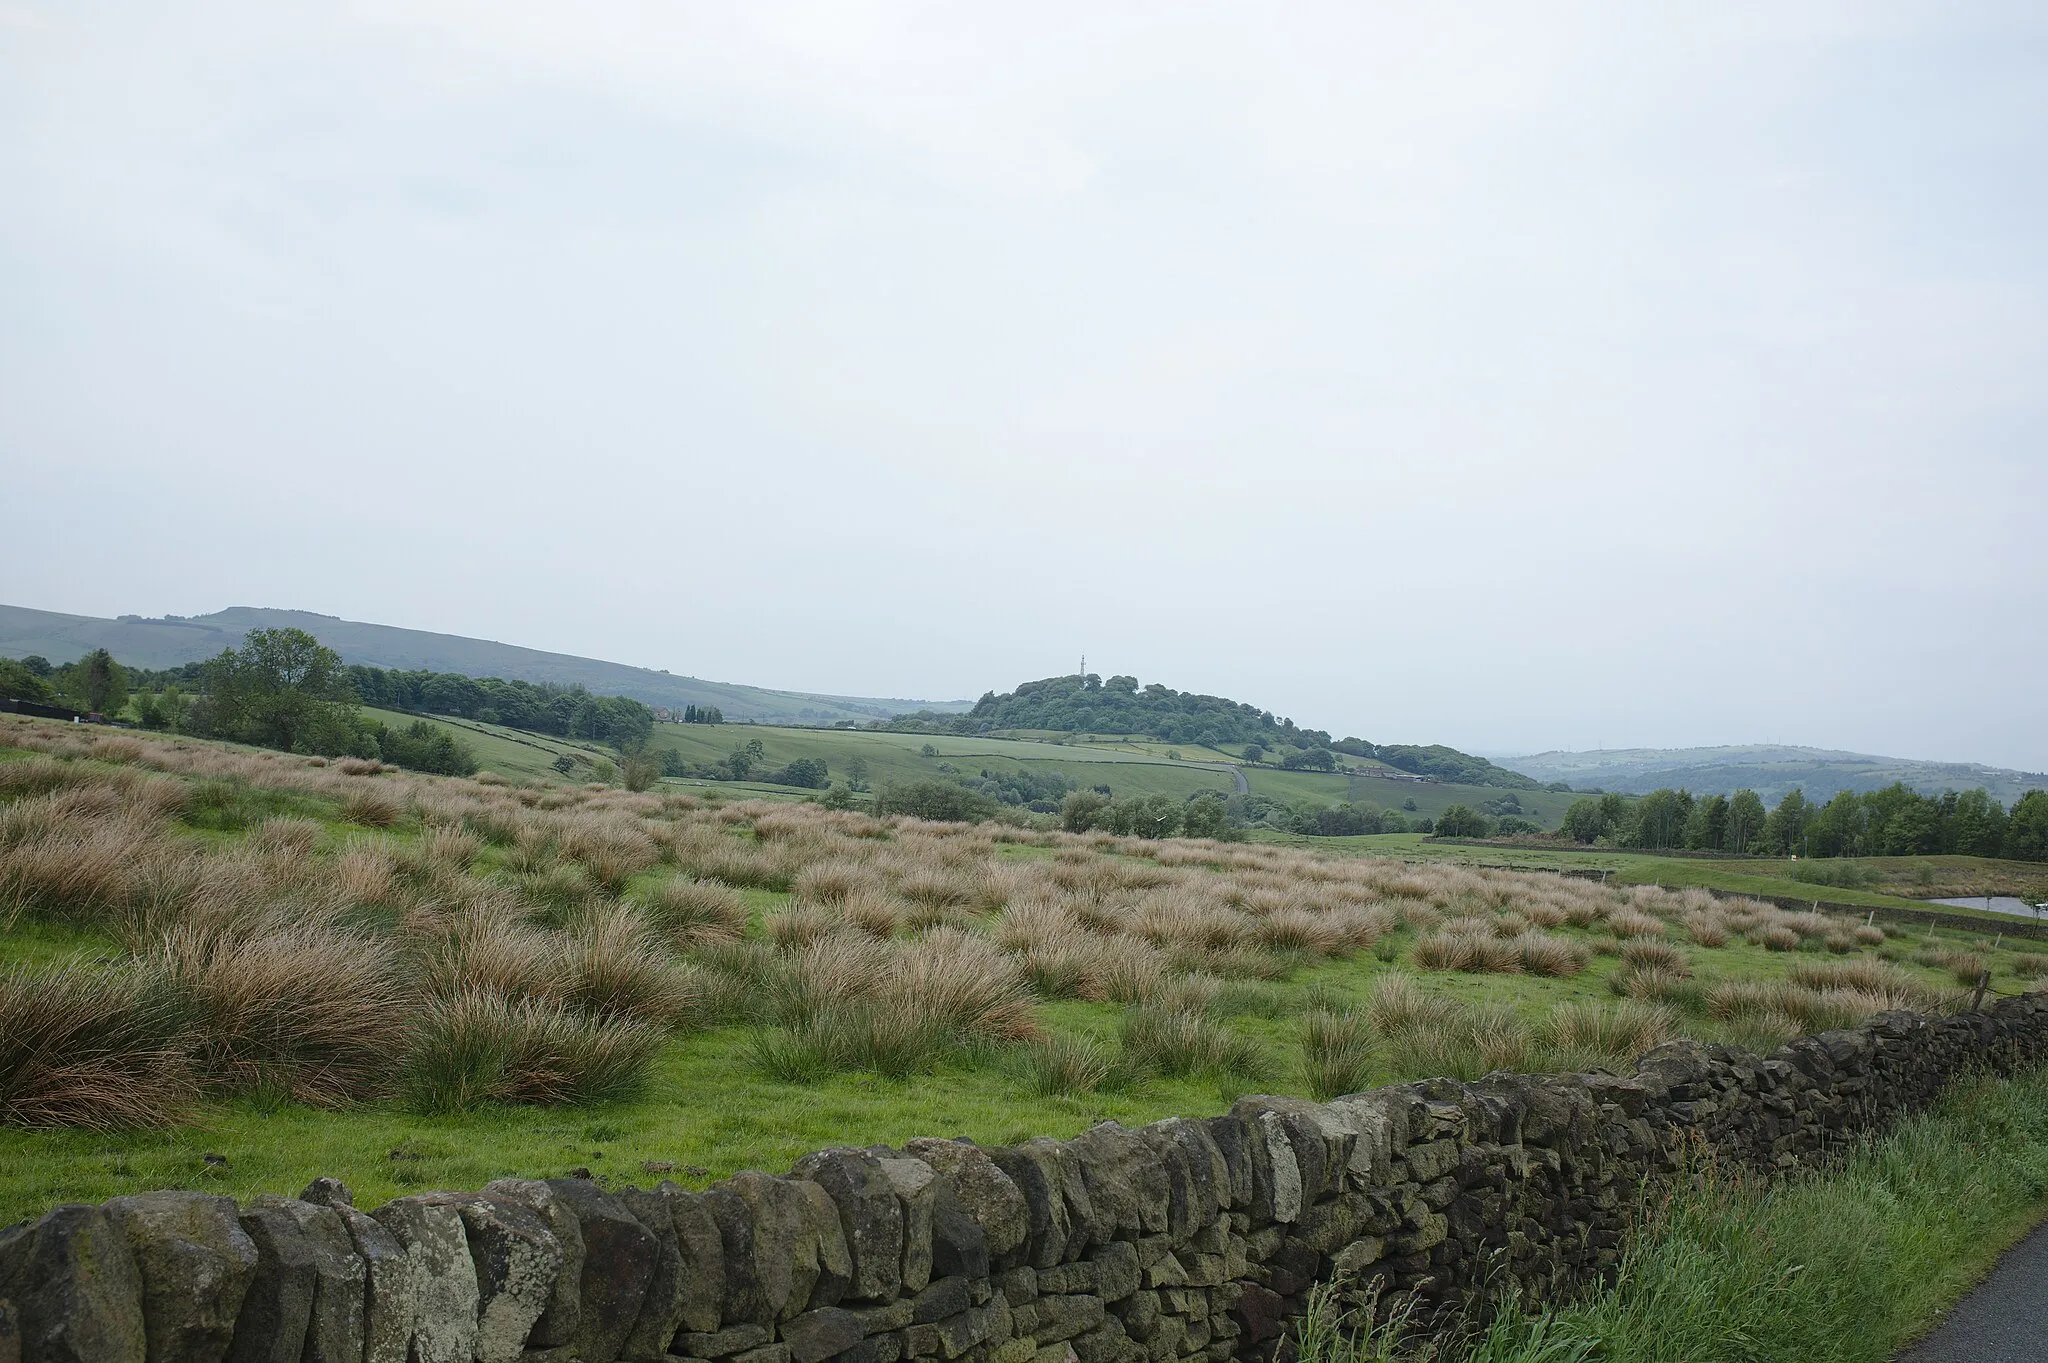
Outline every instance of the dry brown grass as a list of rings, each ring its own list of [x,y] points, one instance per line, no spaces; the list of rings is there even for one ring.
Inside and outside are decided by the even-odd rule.
[[[293,925],[246,938],[189,927],[172,930],[158,951],[156,961],[191,1017],[200,1071],[210,1084],[235,1092],[275,1091],[310,1104],[333,1105],[379,1095],[394,1077],[403,1046],[394,1046],[394,1023],[405,1015],[406,993],[397,981],[395,952],[377,939]]]
[[[355,923],[388,954],[392,987],[435,1001],[443,1061],[477,1039],[619,1024],[649,1035],[702,1018],[781,1018],[789,1045],[769,1061],[794,1076],[850,1065],[913,1074],[950,1046],[996,1044],[1031,1033],[1033,997],[1077,998],[1138,1006],[1164,1046],[1208,1044],[1175,1017],[1215,1030],[1211,1004],[1227,979],[1237,1008],[1264,981],[1369,947],[1392,962],[1415,932],[1414,963],[1425,968],[1569,976],[1596,950],[1624,958],[1612,980],[1633,1001],[1668,999],[1696,1012],[1709,1004],[1668,933],[1711,947],[1743,934],[1772,946],[1860,950],[1872,936],[1840,920],[1706,895],[1457,866],[1337,859],[1270,845],[1177,844],[984,826],[938,826],[752,800],[711,807],[673,796],[418,777],[174,740],[77,735],[0,722],[0,735],[28,734],[43,755],[0,765],[0,913],[33,911],[104,924],[145,953],[169,931],[211,940],[265,941],[286,923],[331,942]],[[1404,1064],[1436,1057],[1450,1074],[1537,1054],[1526,1026],[1418,993],[1411,979],[1392,975],[1368,1007],[1374,1036],[1408,1039]],[[1896,979],[1843,977],[1792,984],[1761,1008],[1722,999],[1727,1033],[1766,1037],[1782,1026],[1819,1025],[1910,997]],[[312,821],[276,818],[222,844],[176,836],[174,818],[230,829],[267,805],[248,791],[287,791],[333,802],[347,820],[395,830],[381,838],[332,839]],[[792,892],[755,930],[741,889]],[[1049,850],[1050,856],[1000,857],[1017,842]],[[205,808],[193,804],[191,782],[209,783]],[[675,875],[635,879],[666,863]]]
[[[1683,950],[1664,942],[1646,939],[1634,939],[1626,942],[1621,949],[1621,959],[1628,966],[1638,969],[1655,968],[1682,977],[1690,974],[1689,962]]]
[[[1535,1029],[1538,1042],[1553,1052],[1550,1058],[1558,1068],[1575,1069],[1625,1065],[1678,1034],[1677,1019],[1664,1008],[1627,999],[1610,1007],[1588,1002],[1567,1002],[1552,1009]]]
[[[1667,927],[1663,921],[1649,914],[1633,909],[1624,909],[1608,915],[1607,928],[1617,940],[1662,938]]]
[[[178,1120],[192,1098],[193,1080],[183,1014],[171,992],[149,972],[71,966],[36,973],[17,968],[0,975],[0,1123],[34,1128],[73,1127],[101,1130],[166,1124]]]
[[[341,815],[348,822],[371,828],[388,828],[396,824],[403,816],[403,804],[384,791],[370,785],[348,790],[341,803]]]
[[[681,949],[690,949],[713,941],[737,939],[745,934],[749,918],[741,892],[721,883],[679,875],[661,885],[646,898],[647,917]]]

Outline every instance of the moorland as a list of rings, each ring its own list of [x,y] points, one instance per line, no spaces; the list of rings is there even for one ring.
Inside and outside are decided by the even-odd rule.
[[[2015,992],[2048,970],[2048,958],[1997,935],[1885,925],[1709,893],[1239,841],[1134,838],[998,822],[939,823],[804,803],[587,783],[404,773],[385,765],[5,716],[0,729],[0,921],[12,967],[0,989],[0,1211],[163,1185],[288,1192],[320,1172],[344,1178],[366,1200],[515,1173],[663,1174],[699,1182],[826,1144],[944,1132],[995,1141],[1218,1109],[1243,1091],[1331,1094],[1414,1075],[1618,1065],[1675,1034],[1769,1045],[1892,1007],[1955,1008],[1978,979]]]

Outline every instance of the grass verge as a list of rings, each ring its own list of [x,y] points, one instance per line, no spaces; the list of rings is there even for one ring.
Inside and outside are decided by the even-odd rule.
[[[2009,1080],[1974,1080],[1961,1085],[1937,1108],[1860,1147],[1837,1168],[1773,1183],[1706,1167],[1646,1208],[1616,1285],[1574,1305],[1530,1315],[1506,1310],[1480,1336],[1433,1353],[1402,1348],[1402,1322],[1394,1319],[1361,1336],[1338,1328],[1326,1300],[1304,1325],[1302,1363],[1360,1363],[1373,1359],[1457,1359],[1467,1363],[1548,1363],[1584,1359],[1701,1363],[1876,1363],[1931,1326],[2048,1207],[2048,1070]]]

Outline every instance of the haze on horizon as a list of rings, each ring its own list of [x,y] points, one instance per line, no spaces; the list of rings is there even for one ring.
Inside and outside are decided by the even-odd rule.
[[[0,602],[89,614],[201,614],[233,604],[293,607],[787,689],[948,699],[1088,666],[1252,701],[1336,733],[1498,752],[1773,742],[2048,770],[2044,392],[2048,361],[2048,12],[2017,4],[1395,7],[481,4],[0,4]]]

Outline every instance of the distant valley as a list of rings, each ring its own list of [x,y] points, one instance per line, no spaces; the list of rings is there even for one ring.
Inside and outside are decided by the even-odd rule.
[[[2028,789],[2048,788],[2048,775],[1968,763],[1937,762],[1787,745],[1733,745],[1701,748],[1555,751],[1499,759],[1502,764],[1545,782],[1564,781],[1579,789],[1593,788],[1639,795],[1661,788],[1683,788],[1700,795],[1727,794],[1748,787],[1771,804],[1795,787],[1822,801],[1843,789],[1862,794],[1900,782],[1926,795],[1982,787],[1995,799],[2009,803]]]

